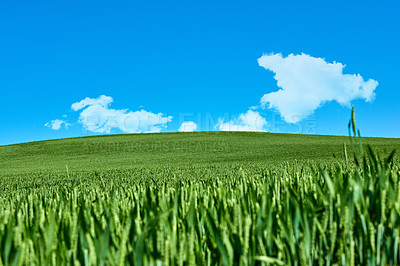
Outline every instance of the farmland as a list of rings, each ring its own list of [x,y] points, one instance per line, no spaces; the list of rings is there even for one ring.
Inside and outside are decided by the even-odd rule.
[[[77,264],[86,265],[109,264],[114,265],[163,263],[167,265],[224,264],[322,264],[399,264],[398,246],[400,225],[399,157],[390,155],[392,150],[400,148],[400,139],[363,138],[364,156],[358,151],[358,165],[353,159],[353,149],[359,150],[358,139],[352,144],[349,137],[317,136],[261,133],[202,132],[129,135],[99,136],[27,143],[0,147],[0,252],[1,264]],[[367,144],[373,146],[373,152],[368,151]]]

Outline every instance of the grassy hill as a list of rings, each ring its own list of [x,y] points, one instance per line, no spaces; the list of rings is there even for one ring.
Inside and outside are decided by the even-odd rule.
[[[54,172],[65,171],[67,165],[71,170],[80,171],[123,169],[130,169],[138,167],[169,166],[185,166],[236,163],[262,163],[268,165],[289,161],[307,161],[324,162],[333,160],[333,153],[339,158],[343,158],[345,143],[349,153],[351,153],[349,137],[261,133],[247,132],[199,132],[197,133],[175,133],[101,136],[74,138],[26,143],[0,147],[0,173],[13,174],[35,172]],[[362,143],[372,145],[377,152],[387,153],[395,148],[400,149],[400,139],[364,138]]]
[[[398,265],[400,221],[400,175],[398,158],[386,157],[392,150],[400,147],[400,139],[364,138],[362,142],[373,146],[375,152],[385,156],[385,160],[377,160],[374,153],[366,153],[362,164],[358,166],[344,159],[344,145],[351,157],[352,150],[349,137],[227,132],[201,132],[87,137],[27,143],[0,147],[0,265],[190,265],[262,265],[261,262],[271,265]]]
[[[47,173],[66,172],[66,165],[72,171],[88,171],[125,170],[143,167],[149,168],[162,166],[175,167],[185,167],[234,164],[254,164],[275,165],[289,161],[305,161],[324,162],[333,161],[333,153],[340,159],[344,157],[344,143],[351,154],[350,141],[348,137],[262,133],[246,132],[197,132],[195,133],[174,133],[96,136],[44,141],[5,146],[0,147],[0,174]],[[386,154],[395,148],[400,149],[400,139],[364,138],[362,143],[372,145],[377,152]]]

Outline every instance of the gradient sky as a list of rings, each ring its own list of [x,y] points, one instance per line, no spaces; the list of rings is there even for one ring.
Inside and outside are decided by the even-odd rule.
[[[357,124],[363,136],[400,137],[400,84],[399,80],[400,44],[400,5],[398,1],[320,1],[54,1],[1,1],[0,6],[0,87],[2,98],[0,108],[0,145],[39,140],[108,133],[87,131],[79,120],[82,109],[74,110],[70,107],[88,97],[96,100],[102,95],[112,97],[113,102],[103,107],[125,114],[142,110],[172,118],[160,132],[178,131],[183,121],[197,123],[197,130],[221,130],[223,122],[237,124],[241,116],[261,117],[265,131],[276,132],[346,135],[351,105],[355,105]],[[360,74],[366,83],[371,78],[379,83],[374,92],[375,100],[355,99],[344,105],[335,100],[324,102],[310,115],[294,124],[288,123],[276,108],[261,107],[262,96],[280,89],[271,71],[259,65],[257,60],[264,55],[281,54],[283,59],[292,54],[298,59],[303,52],[311,58],[321,58],[328,63],[340,62],[344,65],[343,74]],[[71,126],[54,130],[44,125],[56,119],[67,121]],[[125,133],[118,128],[113,128],[109,133]],[[306,81],[319,87],[312,77]],[[214,125],[221,117],[226,119],[218,125]],[[309,74],[300,63],[300,70]]]

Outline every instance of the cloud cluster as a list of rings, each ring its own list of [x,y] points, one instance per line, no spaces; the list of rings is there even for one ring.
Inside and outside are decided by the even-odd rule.
[[[54,120],[53,120],[49,122],[47,122],[44,126],[48,127],[54,130],[58,130],[63,126],[68,129],[68,127],[72,124],[70,124],[66,121],[60,119],[56,119]]]
[[[137,111],[130,111],[126,109],[118,110],[110,108],[110,106],[113,101],[112,97],[103,95],[98,98],[87,98],[71,105],[72,110],[76,111],[80,111],[78,122],[84,126],[87,130],[98,133],[110,133],[113,128],[118,129],[123,132],[132,133],[148,133],[159,132],[172,120],[172,116],[165,116],[161,113],[157,114],[143,110]]]
[[[179,129],[177,129],[181,132],[192,132],[196,130],[197,130],[197,124],[195,122],[191,121],[186,121],[188,122],[182,122],[182,123]]]
[[[240,114],[238,118],[226,122],[224,119],[220,118],[218,124],[215,126],[221,131],[244,131],[265,132],[266,130],[267,122],[265,118],[263,118],[258,112],[251,110],[249,110],[245,113]]]
[[[221,131],[254,131],[263,132],[267,131],[268,122],[256,111],[258,107],[275,109],[287,123],[296,123],[309,116],[318,108],[327,102],[334,101],[345,106],[349,106],[353,100],[360,99],[370,102],[375,99],[375,92],[378,82],[372,79],[365,81],[360,74],[343,74],[345,65],[337,62],[330,63],[321,58],[312,57],[306,54],[295,55],[291,54],[286,57],[279,54],[264,55],[258,59],[259,65],[272,72],[279,88],[277,91],[265,94],[260,101],[261,105],[250,107],[248,111],[239,115],[236,119],[228,120],[220,118],[215,128]],[[71,109],[79,113],[78,123],[82,125],[89,131],[99,133],[110,133],[114,129],[129,133],[137,133],[160,132],[172,120],[172,116],[167,116],[161,113],[153,113],[145,110],[131,111],[127,109],[118,110],[110,108],[114,98],[102,95],[97,98],[86,98],[71,105]],[[69,123],[61,119],[56,119],[44,125],[54,130],[58,130],[62,127],[68,128]],[[198,126],[194,121],[184,121],[177,131],[184,132],[191,132],[197,130]]]
[[[312,57],[306,54],[296,55],[291,54],[285,58],[279,53],[277,54],[263,55],[258,61],[259,65],[275,73],[274,77],[280,90],[266,94],[261,98],[261,105],[264,107],[267,103],[269,108],[276,109],[281,115],[284,120],[289,123],[295,123],[311,115],[314,111],[325,103],[331,101],[335,101],[342,105],[349,106],[351,102],[356,99],[363,99],[367,102],[373,101],[375,96],[374,91],[378,84],[378,82],[372,79],[366,81],[358,74],[343,74],[344,65],[338,62],[328,63],[324,59]]]

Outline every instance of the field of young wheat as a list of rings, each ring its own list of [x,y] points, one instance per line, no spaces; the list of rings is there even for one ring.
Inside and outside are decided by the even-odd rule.
[[[308,265],[312,264],[381,265],[399,265],[400,195],[400,173],[398,159],[387,151],[400,145],[398,140],[371,139],[366,141],[376,146],[376,154],[364,144],[362,154],[357,143],[349,143],[349,138],[313,137],[313,142],[307,146],[310,136],[297,136],[298,141],[287,139],[291,146],[284,149],[268,139],[275,136],[267,133],[264,140],[257,133],[238,133],[230,136],[235,136],[233,141],[218,134],[219,143],[224,140],[228,142],[211,150],[193,145],[188,148],[180,144],[173,148],[167,146],[149,151],[149,148],[134,151],[123,145],[112,145],[112,151],[106,143],[98,146],[89,143],[84,149],[89,149],[87,156],[70,141],[64,146],[51,142],[1,147],[2,165],[0,184],[0,265],[61,265],[146,265],[150,264],[171,265],[210,265],[214,264],[233,265]],[[106,162],[119,160],[127,163],[127,158],[115,157],[130,154],[132,160],[129,166],[112,168]],[[247,144],[264,142],[268,143],[258,148]],[[48,153],[43,153],[43,145],[47,145]]]

